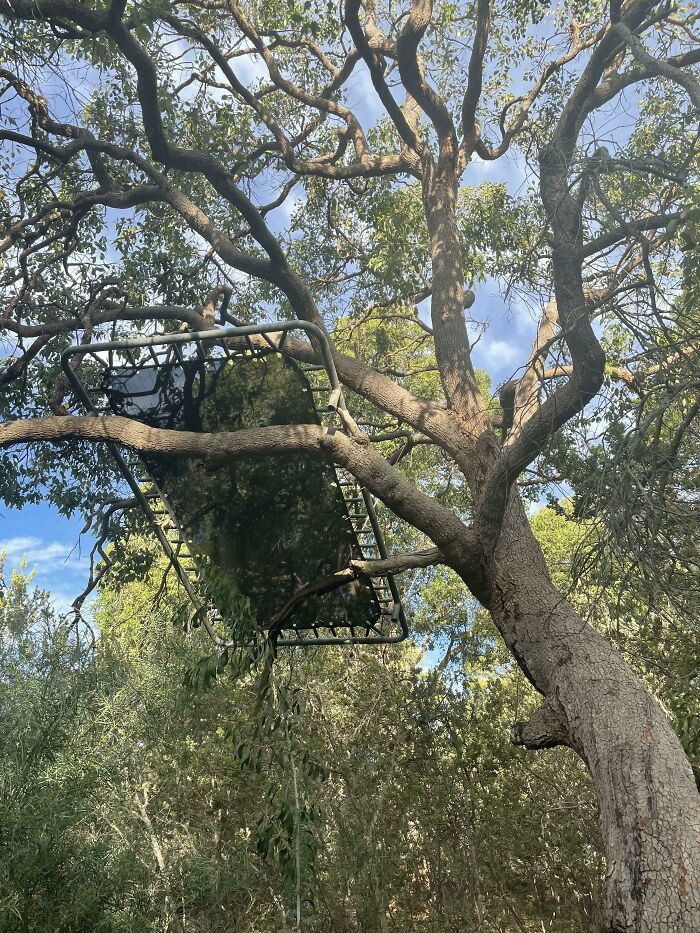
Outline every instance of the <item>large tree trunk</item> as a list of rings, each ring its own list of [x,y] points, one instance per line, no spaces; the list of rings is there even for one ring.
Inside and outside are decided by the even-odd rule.
[[[616,650],[583,620],[550,581],[540,548],[533,536],[519,500],[510,506],[494,558],[488,569],[489,593],[488,607],[507,644],[534,685],[544,694],[544,703],[530,721],[514,726],[514,741],[532,748],[569,744],[586,762],[597,794],[607,865],[605,917],[607,933],[694,933],[700,932],[700,798],[689,762],[667,718]]]

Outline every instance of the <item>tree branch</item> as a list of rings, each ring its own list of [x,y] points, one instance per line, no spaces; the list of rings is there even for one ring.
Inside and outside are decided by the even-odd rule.
[[[410,12],[403,29],[397,40],[397,54],[400,73],[404,86],[432,122],[442,144],[449,139],[456,151],[456,140],[454,124],[448,108],[428,83],[424,73],[425,69],[418,53],[418,47],[430,23],[432,15],[432,0],[412,0]]]
[[[303,453],[315,454],[345,467],[372,493],[388,505],[396,514],[424,532],[439,546],[447,558],[464,561],[466,554],[477,553],[475,541],[469,531],[451,511],[421,492],[376,452],[367,437],[351,438],[339,431],[311,424],[276,426],[212,434],[152,428],[131,419],[117,416],[93,417],[58,416],[54,417],[18,420],[0,425],[0,449],[29,443],[83,439],[92,442],[113,442],[140,452],[198,460],[211,467],[236,460]]]
[[[445,562],[445,558],[439,548],[431,548],[408,554],[393,555],[385,559],[369,560],[352,560],[349,565],[360,575],[375,576],[400,573],[410,569],[424,568]]]
[[[384,77],[384,73],[377,54],[371,46],[359,20],[360,0],[346,0],[344,16],[345,23],[359,53],[367,65],[373,85],[379,97],[405,145],[419,155],[422,160],[428,157],[429,151],[417,134],[415,130],[408,122],[404,113],[393,97]]]
[[[491,0],[478,0],[476,28],[468,69],[468,82],[462,104],[462,121],[463,141],[462,145],[465,162],[469,162],[476,145],[479,134],[479,126],[476,119],[477,110],[482,90],[484,60],[489,36],[491,13]]]
[[[312,598],[348,585],[362,576],[383,576],[397,573],[410,569],[422,568],[444,562],[443,556],[439,548],[432,548],[424,551],[394,556],[383,560],[352,560],[347,567],[313,581],[297,590],[281,609],[270,618],[268,625],[271,634],[282,628],[289,617],[302,605]]]
[[[532,715],[529,720],[514,723],[511,729],[511,742],[517,746],[522,746],[531,750],[539,750],[564,745],[571,745],[571,740],[568,729],[560,714],[549,700],[545,701]]]

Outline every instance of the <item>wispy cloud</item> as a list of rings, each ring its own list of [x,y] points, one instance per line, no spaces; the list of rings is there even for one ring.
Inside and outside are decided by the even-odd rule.
[[[36,536],[24,536],[20,535],[0,540],[0,553],[5,552],[8,564],[17,566],[23,557],[30,568],[36,566],[39,571],[46,574],[59,570],[85,572],[85,568],[89,561],[87,555],[80,553],[74,546],[74,542],[45,541]]]
[[[89,578],[89,554],[94,540],[89,532],[83,534],[83,521],[80,516],[66,517],[50,504],[43,502],[18,509],[7,508],[0,511],[0,553],[5,552],[4,577],[7,583],[13,571],[19,571],[24,558],[24,574],[32,574],[32,585],[49,592],[58,612],[65,612],[75,597],[83,591]]]
[[[8,557],[12,557],[16,555],[20,555],[27,550],[35,548],[42,543],[39,538],[27,536],[16,536],[5,540],[0,540],[0,550],[7,553]]]
[[[75,546],[75,539],[63,541],[55,540],[44,540],[36,535],[16,535],[0,540],[0,554],[5,553],[5,572],[6,578],[12,571],[21,569],[23,559],[25,563],[25,573],[32,573],[32,585],[49,592],[55,609],[59,615],[70,611],[72,602],[85,587],[89,574],[89,556],[84,547],[82,553]]]

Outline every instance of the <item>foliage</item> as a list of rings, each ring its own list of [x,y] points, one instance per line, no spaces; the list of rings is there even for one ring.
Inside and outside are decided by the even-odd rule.
[[[255,672],[234,678],[228,667],[206,683],[184,687],[185,675],[199,666],[207,641],[172,624],[173,597],[154,605],[162,571],[155,566],[148,577],[103,590],[95,615],[101,633],[94,652],[66,638],[64,627],[51,617],[45,595],[28,591],[28,581],[16,576],[3,601],[4,630],[14,632],[14,648],[3,653],[1,674],[3,730],[2,807],[6,873],[0,882],[1,929],[134,931],[147,929],[280,931],[294,928],[298,893],[304,929],[312,931],[514,929],[592,929],[599,864],[593,806],[582,769],[566,752],[529,762],[508,744],[508,724],[533,703],[529,688],[493,639],[490,627],[467,608],[462,644],[428,668],[416,648],[295,653],[278,658],[266,689]],[[425,612],[439,610],[434,585],[424,596]],[[444,584],[458,600],[455,580]]]

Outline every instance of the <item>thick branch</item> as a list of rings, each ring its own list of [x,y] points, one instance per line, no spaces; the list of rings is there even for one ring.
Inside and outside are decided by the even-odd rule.
[[[23,355],[11,363],[0,375],[0,389],[21,377],[26,373],[28,365],[31,361],[41,350],[48,342],[50,338],[46,336],[39,336],[23,354]]]
[[[417,489],[376,452],[367,438],[350,438],[340,431],[311,424],[271,426],[228,433],[209,434],[151,428],[131,419],[113,416],[103,418],[64,416],[21,420],[0,425],[0,448],[29,443],[81,439],[94,442],[113,442],[137,451],[198,460],[213,467],[235,460],[302,453],[316,454],[345,467],[372,493],[388,505],[396,514],[424,532],[440,547],[446,557],[463,562],[466,554],[478,553],[477,545],[469,531],[451,511]]]
[[[589,102],[606,69],[624,46],[625,29],[637,29],[654,5],[647,0],[637,0],[627,10],[623,19],[608,30],[594,50],[563,110],[550,141],[540,152],[540,192],[552,233],[552,259],[555,299],[564,337],[572,359],[572,372],[569,379],[511,435],[488,472],[477,502],[475,524],[489,547],[495,548],[513,483],[521,472],[541,453],[549,438],[595,396],[603,383],[606,357],[589,320],[582,275],[582,222],[581,204],[572,196],[568,183],[568,171],[582,123],[589,111]]]
[[[665,77],[678,84],[686,90],[695,108],[700,110],[700,85],[691,72],[676,66],[667,61],[653,57],[645,48],[641,41],[626,25],[622,24],[622,34],[628,43],[635,59],[650,73]]]
[[[491,8],[491,0],[478,0],[476,29],[468,69],[468,80],[467,87],[462,104],[462,120],[464,159],[468,162],[476,145],[479,132],[476,115],[482,89],[484,60],[487,46],[490,26]]]
[[[407,147],[423,157],[427,156],[427,149],[412,126],[408,122],[404,113],[393,97],[384,77],[383,71],[378,55],[371,46],[359,20],[360,0],[346,0],[345,7],[345,23],[359,53],[367,65],[373,85],[388,114],[392,120],[402,140]]]
[[[675,213],[649,215],[645,217],[631,219],[622,226],[617,227],[596,237],[582,246],[580,253],[583,258],[587,258],[612,246],[635,233],[650,230],[657,230],[668,226],[670,222],[681,223],[684,218],[683,212],[673,212]]]
[[[432,122],[441,143],[449,139],[456,150],[455,128],[448,108],[435,92],[426,79],[424,72],[424,66],[418,54],[418,47],[430,23],[432,14],[432,0],[412,0],[410,13],[403,29],[397,41],[397,46],[399,70],[404,86]]]
[[[349,565],[360,575],[377,576],[400,573],[410,569],[423,568],[446,562],[444,556],[439,548],[430,548],[418,552],[396,555],[380,560],[352,560]]]
[[[335,353],[334,360],[340,380],[345,386],[383,410],[428,436],[450,454],[463,471],[471,469],[472,460],[470,452],[473,439],[464,435],[464,430],[442,403],[419,398],[389,378],[383,375],[358,358]],[[309,344],[297,338],[287,337],[281,349],[282,353],[300,361],[312,364],[321,364],[321,360]],[[250,337],[252,341],[264,348],[263,338]]]

